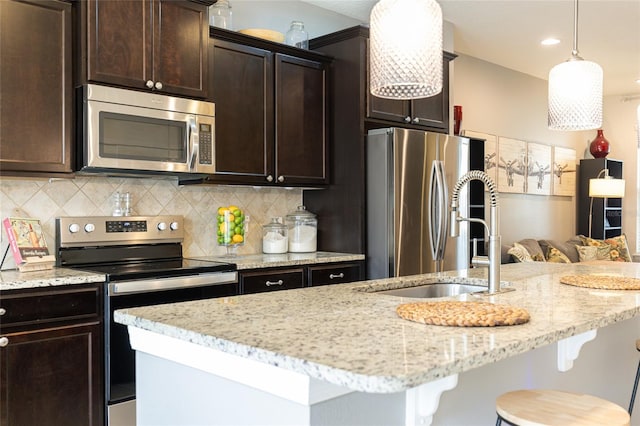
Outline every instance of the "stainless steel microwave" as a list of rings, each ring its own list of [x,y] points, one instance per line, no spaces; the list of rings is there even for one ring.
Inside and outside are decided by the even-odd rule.
[[[78,171],[82,172],[118,175],[139,174],[212,174],[215,170],[214,158],[215,108],[214,103],[97,85],[84,85],[78,92],[78,141]]]

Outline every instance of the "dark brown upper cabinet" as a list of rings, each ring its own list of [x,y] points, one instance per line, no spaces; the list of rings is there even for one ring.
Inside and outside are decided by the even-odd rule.
[[[208,178],[209,182],[240,184],[292,186],[322,186],[328,182],[327,159],[327,79],[329,58],[323,55],[269,42],[240,34],[212,28],[211,51],[213,66],[211,74],[211,99],[216,105],[215,161],[216,173]]]
[[[443,52],[443,90],[437,95],[431,97],[411,100],[395,100],[380,98],[373,95],[367,90],[367,117],[371,119],[378,119],[396,123],[402,123],[405,125],[422,127],[441,130],[448,133],[449,121],[449,87],[448,89],[449,62],[456,56],[447,52]]]
[[[208,94],[208,40],[209,36],[208,7],[213,1],[128,0],[113,1],[109,0],[89,0],[81,3],[81,33],[87,36],[82,40],[87,46],[81,50],[87,54],[83,64],[87,70],[81,74],[89,81],[188,97],[206,98]]]
[[[4,175],[19,175],[46,176],[72,173],[72,103],[73,97],[72,78],[72,7],[69,2],[54,0],[30,1],[11,1],[1,0],[0,5],[0,172]]]

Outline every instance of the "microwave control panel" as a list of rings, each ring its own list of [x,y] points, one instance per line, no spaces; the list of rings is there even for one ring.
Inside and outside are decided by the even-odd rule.
[[[212,165],[212,126],[209,124],[200,123],[199,128],[199,164],[203,164]]]

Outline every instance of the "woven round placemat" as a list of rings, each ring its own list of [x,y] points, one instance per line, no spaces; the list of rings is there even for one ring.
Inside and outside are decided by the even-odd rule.
[[[569,275],[560,277],[560,283],[580,287],[595,289],[624,290],[640,290],[640,279],[636,278],[618,276],[596,275]]]
[[[484,327],[514,325],[526,323],[530,320],[530,315],[525,309],[504,305],[485,302],[465,301],[442,301],[440,302],[418,302],[399,305],[396,309],[397,314],[404,319],[430,325],[467,327]]]

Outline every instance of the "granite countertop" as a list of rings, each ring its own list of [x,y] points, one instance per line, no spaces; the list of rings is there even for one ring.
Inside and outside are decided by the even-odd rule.
[[[230,257],[219,256],[199,257],[193,259],[219,261],[237,264],[238,270],[313,264],[320,263],[343,262],[347,261],[364,260],[365,256],[361,254],[356,254],[325,252],[315,252],[311,253],[261,254],[241,255]],[[22,272],[15,270],[8,270],[0,271],[0,291],[13,290],[40,287],[68,285],[96,282],[104,282],[106,278],[104,274],[54,267],[53,269],[40,271]]]
[[[436,379],[475,368],[579,334],[637,316],[640,312],[640,291],[593,290],[560,284],[559,277],[569,274],[616,274],[640,278],[640,265],[632,263],[609,263],[605,265],[564,265],[534,262],[501,266],[502,279],[517,290],[493,296],[459,296],[463,299],[491,301],[527,309],[532,317],[529,323],[517,326],[478,328],[429,326],[404,320],[396,316],[395,309],[401,303],[421,300],[371,293],[375,290],[403,287],[447,279],[475,281],[486,277],[486,268],[427,275],[370,281],[246,295],[117,311],[114,318],[118,322],[286,369],[359,391],[381,393],[402,391]]]
[[[365,255],[361,254],[356,254],[318,251],[316,252],[304,253],[265,254],[261,253],[257,254],[239,255],[231,257],[223,256],[216,256],[194,257],[194,259],[203,260],[209,260],[232,263],[236,264],[238,270],[293,266],[338,262],[356,261],[365,259]]]
[[[0,291],[14,290],[44,287],[91,283],[100,282],[104,282],[106,278],[105,275],[93,272],[80,271],[66,268],[59,268],[55,267],[52,269],[39,271],[21,272],[17,270],[6,270],[0,271]]]

